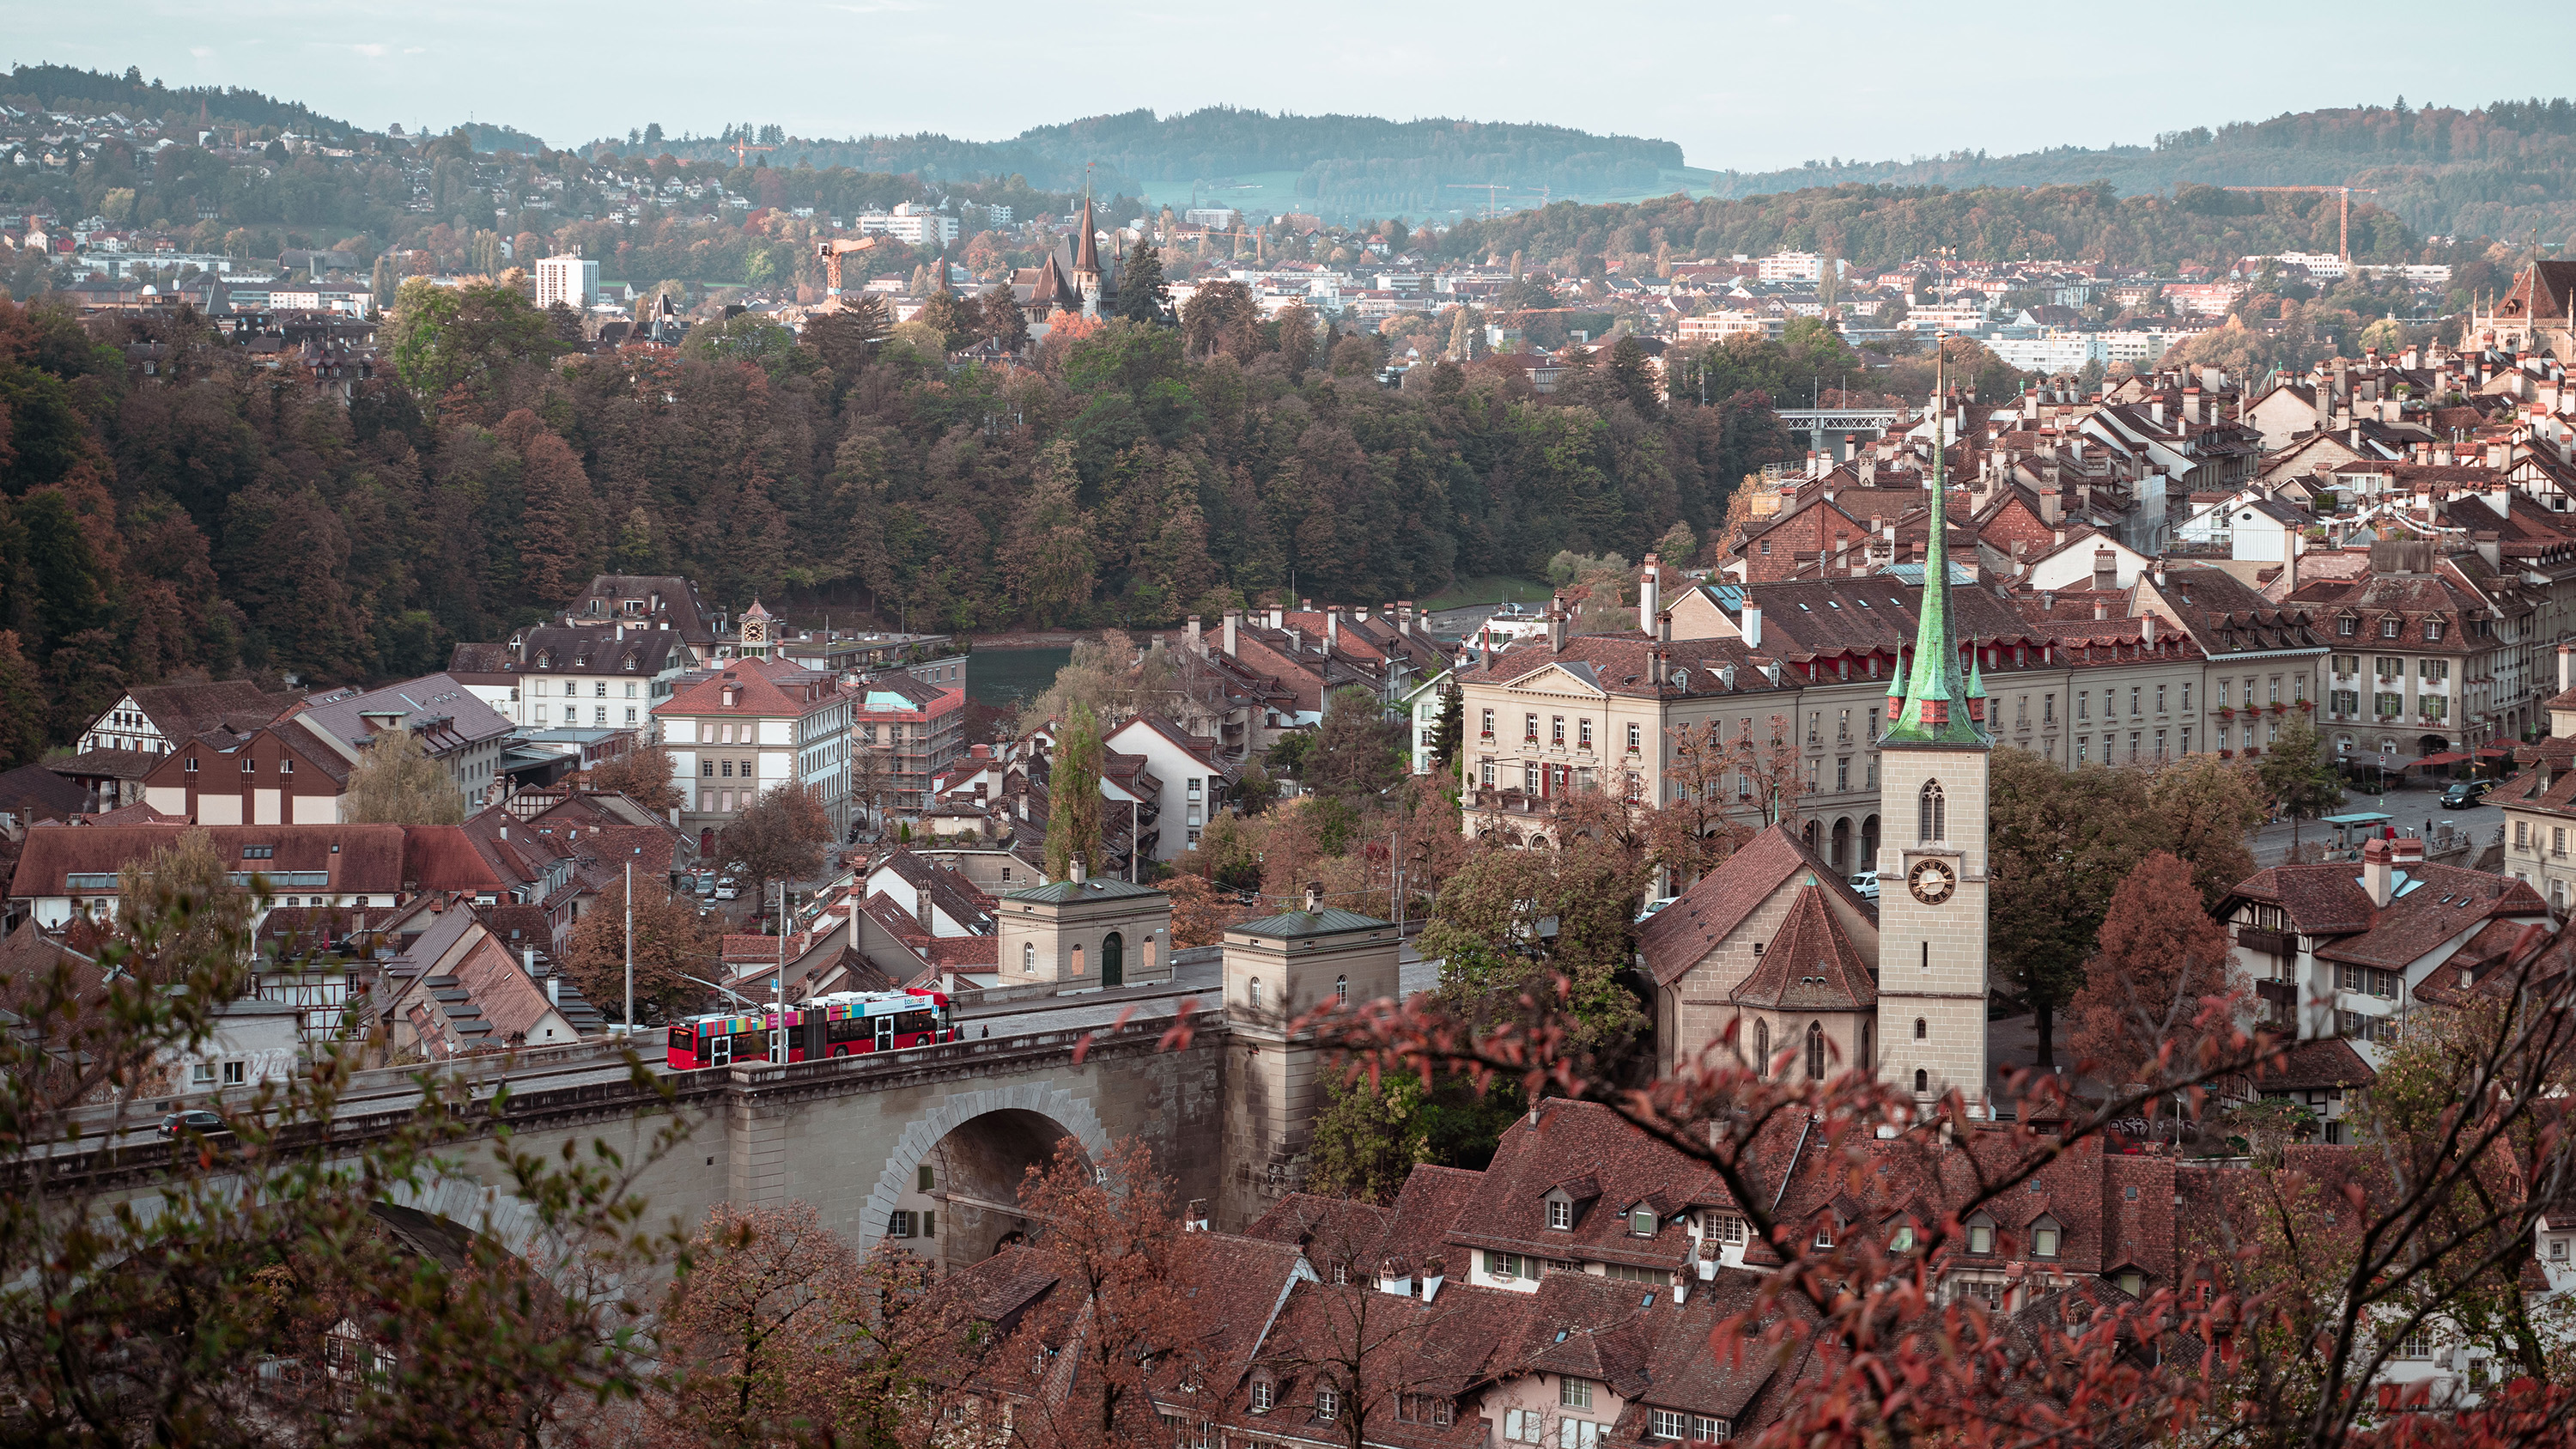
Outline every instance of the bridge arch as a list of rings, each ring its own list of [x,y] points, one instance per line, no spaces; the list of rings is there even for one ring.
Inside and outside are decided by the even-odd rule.
[[[1053,1141],[1071,1136],[1093,1162],[1104,1160],[1112,1147],[1110,1137],[1088,1098],[1040,1081],[951,1094],[908,1122],[864,1206],[855,1245],[864,1253],[885,1236],[893,1214],[909,1200],[919,1201],[920,1168],[934,1160],[951,1137],[972,1128],[980,1133],[1017,1138],[1024,1157],[1042,1148],[1052,1151]]]

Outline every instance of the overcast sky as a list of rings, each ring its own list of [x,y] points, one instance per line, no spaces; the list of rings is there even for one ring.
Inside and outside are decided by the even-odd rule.
[[[1694,167],[1765,169],[1833,156],[1864,159],[2146,141],[2159,131],[2359,102],[2464,105],[2567,89],[2556,46],[2494,45],[2494,36],[2539,14],[2522,4],[2403,5],[2365,0],[2329,7],[2228,4],[1937,7],[1873,0],[1823,7],[1729,3],[1422,4],[1407,0],[1212,7],[937,0],[515,0],[250,0],[214,11],[175,0],[89,0],[84,5],[14,5],[8,59],[142,70],[171,84],[245,85],[373,128],[497,120],[566,146],[657,121],[674,134],[746,121],[822,136],[926,130],[985,140],[1080,116],[1148,107],[1167,114],[1219,103],[1275,110],[1530,121],[1676,140]]]

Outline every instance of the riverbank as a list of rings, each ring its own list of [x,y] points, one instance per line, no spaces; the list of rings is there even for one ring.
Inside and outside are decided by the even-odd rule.
[[[1036,631],[1006,631],[997,633],[957,636],[973,651],[1004,649],[1067,649],[1084,640],[1100,638],[1102,631],[1040,630]]]

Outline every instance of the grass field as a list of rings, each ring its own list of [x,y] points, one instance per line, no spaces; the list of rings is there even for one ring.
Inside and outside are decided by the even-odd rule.
[[[1416,601],[1417,608],[1425,610],[1446,610],[1474,605],[1509,602],[1544,602],[1551,597],[1551,588],[1546,582],[1505,575],[1491,575],[1460,580],[1451,589],[1431,599]]]

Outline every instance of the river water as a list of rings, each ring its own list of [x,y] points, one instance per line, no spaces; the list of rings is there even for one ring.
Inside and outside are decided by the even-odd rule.
[[[996,706],[1010,706],[1036,696],[1051,685],[1060,669],[1070,661],[1071,648],[977,648],[968,656],[967,689],[970,700]]]

